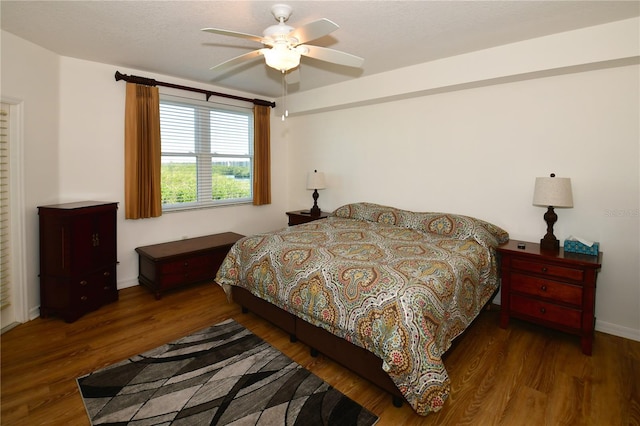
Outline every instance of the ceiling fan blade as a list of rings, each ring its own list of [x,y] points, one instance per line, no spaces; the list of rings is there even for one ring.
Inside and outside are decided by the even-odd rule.
[[[322,47],[310,45],[306,45],[302,46],[297,46],[301,55],[302,55],[320,60],[351,67],[362,67],[364,60],[363,58],[344,52]]]
[[[258,43],[262,43],[263,39],[262,37],[255,35],[239,32],[221,29],[211,28],[203,28],[202,31],[203,31],[215,34],[230,36],[247,39],[258,42]]]
[[[304,25],[296,29],[289,33],[288,37],[295,37],[298,41],[298,45],[325,36],[338,29],[340,27],[333,22],[325,18],[323,18]]]
[[[220,71],[224,71],[246,61],[252,60],[262,55],[262,49],[258,49],[233,58],[212,67],[210,69],[218,72]]]
[[[285,81],[288,85],[297,84],[300,82],[300,68],[298,67],[289,71],[285,74]]]

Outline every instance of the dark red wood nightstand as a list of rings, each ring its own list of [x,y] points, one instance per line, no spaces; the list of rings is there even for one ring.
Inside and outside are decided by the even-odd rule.
[[[500,326],[506,329],[511,316],[581,336],[581,348],[584,354],[591,355],[594,332],[594,324],[595,294],[597,273],[601,267],[602,253],[597,256],[592,256],[574,253],[566,253],[561,249],[557,252],[542,251],[539,244],[513,240],[497,248],[501,262],[501,303]],[[525,244],[525,248],[518,248],[518,243]]]

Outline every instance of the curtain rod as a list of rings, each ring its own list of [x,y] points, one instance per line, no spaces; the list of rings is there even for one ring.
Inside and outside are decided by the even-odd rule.
[[[123,74],[116,70],[115,77],[115,81],[123,80],[127,82],[149,86],[160,86],[201,93],[206,95],[207,102],[211,96],[222,97],[237,100],[253,103],[255,105],[275,107],[276,106],[275,102],[271,102],[259,99],[253,99],[227,94],[201,89],[157,81],[154,79],[131,75]]]

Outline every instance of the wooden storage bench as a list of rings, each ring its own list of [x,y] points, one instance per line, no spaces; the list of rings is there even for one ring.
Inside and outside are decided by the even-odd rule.
[[[139,283],[154,293],[156,299],[160,299],[163,292],[173,289],[200,282],[213,281],[220,266],[232,245],[245,236],[232,232],[223,233],[146,246],[136,248],[139,258]]]

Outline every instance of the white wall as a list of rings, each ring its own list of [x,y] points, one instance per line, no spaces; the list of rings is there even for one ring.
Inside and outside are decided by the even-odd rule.
[[[230,93],[222,89],[169,77],[92,62],[63,57],[61,61],[60,102],[60,191],[58,195],[61,202],[85,199],[115,201],[121,203],[118,215],[118,276],[119,288],[137,284],[138,260],[135,248],[139,246],[220,232],[233,231],[244,235],[286,226],[287,220],[285,213],[287,202],[284,146],[282,140],[276,137],[272,138],[272,204],[264,206],[247,205],[201,209],[196,211],[167,213],[159,218],[136,220],[124,220],[124,105],[126,82],[116,82],[114,76],[116,69],[125,74],[139,75],[177,84]],[[160,87],[161,93],[170,93],[175,95],[202,99],[204,95]],[[241,96],[256,97],[248,94],[233,92]]]
[[[22,104],[23,121],[22,148],[22,164],[11,164],[11,167],[21,167],[24,178],[21,197],[24,203],[22,210],[22,220],[25,232],[25,278],[27,284],[24,291],[28,309],[37,315],[39,303],[38,227],[37,206],[56,199],[60,191],[59,164],[57,160],[60,147],[58,135],[59,131],[59,56],[38,46],[16,37],[2,30],[1,35],[1,72],[0,97],[12,103]]]
[[[513,238],[538,241],[544,233],[543,208],[530,205],[534,179],[552,172],[572,178],[575,208],[559,210],[555,234],[562,240],[571,233],[600,241],[605,258],[597,286],[597,329],[640,340],[640,302],[639,155],[638,19],[509,46],[354,81],[306,94],[292,95],[288,101],[292,116],[286,121],[272,120],[273,205],[260,207],[241,206],[168,214],[156,219],[125,221],[121,207],[118,220],[119,288],[137,283],[135,246],[228,230],[248,234],[286,225],[285,210],[310,207],[312,199],[304,184],[307,171],[316,168],[326,173],[329,187],[321,192],[319,204],[326,211],[352,201],[371,201],[413,210],[458,212],[487,219],[507,229]],[[25,101],[26,203],[30,305],[37,312],[38,297],[36,205],[85,199],[123,201],[123,125],[125,84],[114,80],[115,67],[56,55],[2,32],[2,93]],[[181,84],[203,86],[145,72],[118,68],[122,73],[142,75]]]
[[[139,220],[124,220],[124,104],[126,83],[114,81],[115,71],[216,91],[231,93],[221,88],[114,66],[59,56],[3,31],[2,36],[2,96],[24,102],[24,151],[26,252],[27,283],[22,283],[28,290],[28,307],[32,319],[39,314],[39,255],[37,206],[83,200],[115,201],[121,204],[118,213],[118,288],[137,285],[138,261],[134,247],[220,232],[232,231],[245,235],[287,226],[285,213],[288,203],[286,169],[286,146],[281,138],[272,137],[272,204],[264,206],[240,205],[166,214],[159,218]],[[160,88],[161,92],[182,96],[200,96],[193,93]],[[243,93],[232,93],[252,98],[256,96]]]
[[[555,235],[561,240],[572,234],[599,241],[604,254],[603,267],[598,279],[596,310],[596,329],[640,340],[640,199],[640,116],[637,20],[587,30],[558,36],[578,43],[573,50],[569,44],[543,40],[550,62],[532,61],[528,69],[512,62],[517,44],[504,49],[505,56],[497,55],[494,48],[489,53],[495,73],[480,65],[478,74],[474,73],[473,63],[484,64],[482,52],[450,60],[427,73],[406,79],[412,70],[400,70],[398,84],[404,91],[400,101],[389,95],[393,75],[372,77],[347,83],[323,90],[321,94],[292,96],[288,101],[292,115],[285,124],[291,157],[297,160],[290,164],[291,203],[297,206],[310,206],[311,195],[304,187],[304,175],[315,168],[326,173],[328,188],[320,192],[319,206],[328,211],[348,202],[369,201],[419,211],[446,211],[484,218],[508,230],[512,238],[536,242],[545,234],[546,225],[542,217],[546,209],[532,205],[534,178],[554,173],[572,179],[574,202],[573,209],[559,209]],[[519,75],[497,75],[517,65]],[[620,57],[612,56],[607,44],[618,46]],[[593,43],[593,33],[610,38]],[[442,82],[424,90],[430,79]],[[587,52],[588,41],[599,49]]]

